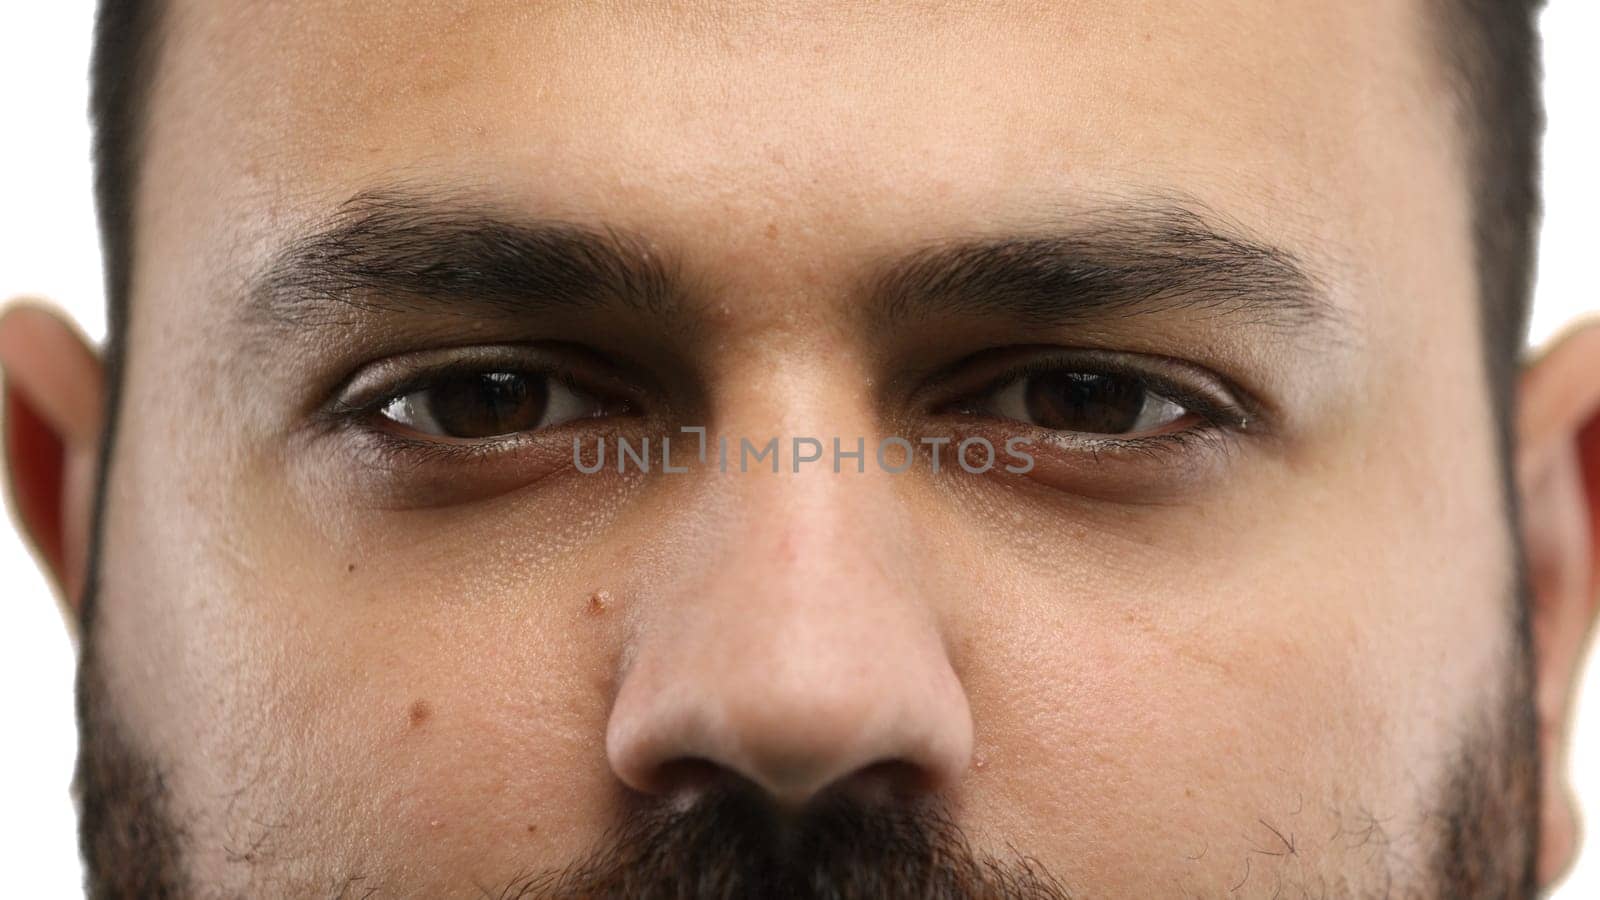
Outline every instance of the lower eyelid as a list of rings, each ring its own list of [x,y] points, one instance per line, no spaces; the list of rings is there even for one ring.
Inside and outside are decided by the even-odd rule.
[[[1100,436],[1080,436],[1076,439],[1080,449],[1093,454],[1121,453],[1145,455],[1154,455],[1172,452],[1180,452],[1198,445],[1213,445],[1223,437],[1221,431],[1214,426],[1203,425],[1136,437]]]
[[[1095,437],[1058,433],[1037,435],[1025,448],[1034,461],[1028,473],[995,471],[1001,478],[1035,484],[1044,489],[1090,500],[1138,504],[1171,502],[1219,485],[1239,444],[1225,429],[1206,424],[1174,432],[1135,439]],[[997,448],[1005,447],[1003,435],[991,438]]]
[[[517,432],[480,438],[457,438],[418,431],[379,414],[373,414],[367,421],[354,425],[355,429],[371,440],[388,442],[387,446],[390,451],[440,457],[453,457],[464,460],[489,454],[503,452],[520,438],[537,432]]]
[[[1127,437],[1056,431],[1003,419],[962,417],[951,421],[950,433],[952,446],[969,436],[983,436],[1003,455],[1007,439],[1024,438],[1029,442],[1022,447],[1036,454],[1036,468],[1058,470],[1064,467],[1075,470],[1080,477],[1098,477],[1099,470],[1108,465],[1147,465],[1159,462],[1185,469],[1201,457],[1219,458],[1231,454],[1237,447],[1236,437],[1224,427],[1211,424],[1202,417],[1191,413],[1189,427],[1145,436]]]
[[[621,434],[638,441],[633,428],[618,420],[581,429],[562,426],[473,441],[451,441],[403,434],[373,424],[351,423],[316,438],[322,447],[316,455],[352,495],[352,502],[385,509],[425,508],[472,502],[523,489],[576,471],[573,465],[573,440],[576,435],[588,446],[601,435],[613,445]]]

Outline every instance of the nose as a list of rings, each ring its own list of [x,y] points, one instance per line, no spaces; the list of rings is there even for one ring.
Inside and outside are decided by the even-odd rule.
[[[719,538],[695,576],[651,599],[652,615],[637,635],[611,711],[606,737],[608,760],[618,779],[637,791],[662,796],[693,792],[713,779],[735,776],[756,784],[780,805],[799,808],[826,790],[881,797],[943,792],[965,773],[972,753],[972,725],[967,697],[946,650],[933,605],[919,585],[916,559],[882,483],[869,488],[871,476],[827,474],[766,477],[758,498],[741,498],[749,517]]]

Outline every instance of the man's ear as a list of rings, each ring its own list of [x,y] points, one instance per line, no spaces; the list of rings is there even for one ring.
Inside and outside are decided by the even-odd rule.
[[[1524,370],[1519,389],[1517,476],[1521,496],[1523,535],[1531,585],[1531,619],[1536,658],[1536,696],[1544,777],[1541,793],[1541,844],[1538,872],[1541,885],[1549,886],[1560,876],[1575,858],[1578,830],[1575,805],[1569,786],[1565,754],[1573,697],[1600,599],[1600,324],[1599,320],[1565,333]]]
[[[102,364],[97,353],[65,316],[34,303],[11,303],[0,314],[0,367],[6,479],[14,518],[35,551],[75,624],[85,581],[96,462],[103,414],[104,381]]]

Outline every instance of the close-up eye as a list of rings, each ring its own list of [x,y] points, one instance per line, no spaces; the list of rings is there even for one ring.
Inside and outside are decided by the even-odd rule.
[[[428,437],[463,440],[488,439],[562,425],[577,420],[615,414],[621,405],[596,396],[561,379],[547,374],[511,371],[486,371],[442,375],[389,398],[378,410],[379,416],[393,424]]]
[[[372,504],[394,508],[417,508],[457,504],[510,492],[572,468],[574,439],[636,432],[658,407],[653,379],[639,367],[576,344],[552,342],[453,346],[391,355],[366,364],[336,387],[317,418],[321,426],[309,434],[327,437]]]
[[[1021,424],[1063,435],[1110,441],[1131,442],[1198,432],[1212,425],[1244,429],[1249,419],[1243,397],[1226,379],[1190,363],[1164,357],[1095,351],[1074,351],[1065,355],[1054,351],[1017,363],[1017,348],[972,357],[959,367],[967,372],[957,378],[966,385],[954,402],[946,402],[944,409],[960,415]]]
[[[1056,431],[1127,438],[1148,436],[1179,430],[1197,418],[1183,404],[1166,396],[1141,379],[1126,375],[1059,368],[1023,374],[994,390],[968,409],[972,413],[1021,422]]]
[[[402,440],[413,448],[422,443],[438,448],[503,447],[506,439],[588,420],[640,414],[639,375],[581,346],[557,344],[500,344],[444,348],[388,357],[364,367],[339,389],[329,410],[335,422],[360,426],[360,432]]]

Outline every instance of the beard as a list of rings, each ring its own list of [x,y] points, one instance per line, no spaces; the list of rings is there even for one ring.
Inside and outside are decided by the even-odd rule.
[[[687,808],[653,800],[630,811],[597,851],[563,869],[534,871],[483,897],[526,900],[605,898],[684,900],[691,898],[821,898],[1045,900],[1090,896],[1064,887],[1037,862],[1026,858],[1001,859],[976,852],[936,799],[870,804],[841,795],[828,797],[797,813],[780,810],[752,784],[731,780],[709,789]],[[1498,702],[1463,729],[1436,800],[1423,820],[1432,826],[1424,872],[1408,868],[1404,888],[1397,878],[1374,896],[1452,898],[1528,898],[1536,895],[1539,761],[1525,604],[1515,625],[1519,635]],[[107,693],[99,655],[87,629],[78,674],[79,756],[75,779],[87,892],[93,898],[183,898],[208,893],[190,880],[182,864],[187,832],[173,814],[162,768],[137,752]],[[324,895],[342,895],[334,885]]]

